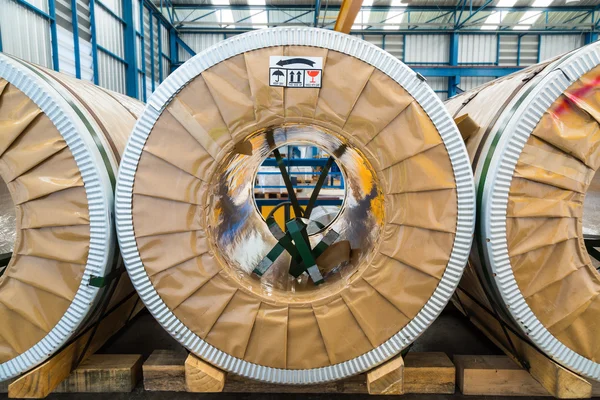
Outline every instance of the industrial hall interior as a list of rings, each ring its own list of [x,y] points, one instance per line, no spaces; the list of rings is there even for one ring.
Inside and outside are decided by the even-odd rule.
[[[579,399],[600,398],[600,173],[600,0],[0,0],[0,399],[98,400],[219,399],[366,399],[376,395],[442,400]]]

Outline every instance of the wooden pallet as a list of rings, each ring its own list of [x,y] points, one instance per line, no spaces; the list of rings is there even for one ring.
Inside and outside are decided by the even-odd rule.
[[[212,393],[218,392],[241,393],[332,393],[394,395],[411,393],[422,394],[454,394],[456,385],[464,395],[491,396],[554,396],[533,375],[516,364],[509,356],[487,355],[482,356],[454,355],[452,360],[444,353],[409,353],[404,357],[397,357],[366,373],[338,381],[318,385],[292,386],[268,384],[243,378],[220,370],[181,349],[181,351],[157,350],[142,364],[142,355],[92,355],[65,379],[55,385],[53,392],[66,393],[131,392],[142,379],[146,391]],[[38,374],[36,378],[37,386],[31,384],[26,391],[22,384],[19,391],[9,389],[9,398],[19,397],[40,398],[50,392],[45,382],[56,382],[51,370],[44,375]],[[597,394],[596,390],[584,391],[576,387],[572,388],[565,397],[564,386],[558,394],[563,398],[589,398],[592,393]],[[566,377],[557,377],[557,383],[566,383]],[[57,373],[62,373],[61,365],[51,362],[53,366],[58,368]]]
[[[486,336],[507,355],[501,359],[494,356],[463,358],[455,356],[454,360],[457,368],[457,380],[463,394],[486,395],[494,394],[528,396],[548,395],[557,398],[570,399],[589,398],[593,396],[600,396],[600,384],[596,382],[591,382],[563,367],[541,353],[529,342],[522,339],[507,329],[503,329],[501,323],[492,315],[459,289],[456,293],[460,300],[456,306]],[[521,368],[518,364],[521,359],[529,365],[528,370]],[[515,381],[511,390],[507,389],[507,382]]]
[[[141,355],[111,356],[94,354],[131,319],[145,307],[137,295],[132,292],[119,305],[112,308],[100,322],[96,331],[90,341],[93,329],[89,328],[76,339],[39,366],[19,377],[11,381],[0,384],[0,392],[7,393],[9,398],[44,398],[54,391],[65,392],[92,392],[131,391],[141,376]],[[83,361],[76,370],[74,365],[82,356],[84,350]]]
[[[162,350],[156,350],[143,365],[144,388],[148,391],[170,391],[206,393],[210,392],[311,393],[351,393],[388,394],[421,393],[452,394],[455,390],[455,366],[445,353],[409,353],[405,358],[397,357],[366,373],[338,381],[316,385],[308,385],[298,386],[267,384],[226,373],[192,355]]]
[[[255,198],[260,199],[287,199],[288,197],[288,193],[286,192],[266,192],[262,193],[255,193]]]

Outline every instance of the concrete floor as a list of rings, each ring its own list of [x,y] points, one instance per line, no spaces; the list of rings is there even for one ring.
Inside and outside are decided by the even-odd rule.
[[[423,352],[428,351],[439,351],[447,353],[451,357],[456,354],[472,355],[501,354],[500,350],[467,321],[453,306],[449,305],[443,313],[421,337],[413,344],[411,351]],[[323,400],[328,399],[374,399],[367,395],[337,395],[325,394],[321,395],[247,394],[226,393],[218,394],[201,394],[170,392],[145,392],[140,385],[133,393],[73,394],[54,394],[49,396],[48,400],[153,400],[166,399],[189,400],[193,399],[216,400],[246,399],[253,400],[296,399],[300,398],[305,399]],[[111,354],[141,354],[147,358],[154,349],[165,349],[186,352],[183,348],[161,328],[151,315],[144,311],[127,327],[115,338],[108,342],[100,352]],[[439,400],[477,400],[481,399],[498,400],[514,400],[514,397],[483,396],[463,396],[459,394],[453,395],[413,395],[393,396],[407,400],[422,400],[426,399]],[[0,395],[0,399],[5,399],[7,395]],[[548,399],[542,397],[538,399]]]

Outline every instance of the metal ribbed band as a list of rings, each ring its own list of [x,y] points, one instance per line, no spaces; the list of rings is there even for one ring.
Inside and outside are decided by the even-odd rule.
[[[66,343],[82,325],[91,312],[100,292],[98,288],[88,286],[90,275],[104,276],[111,267],[112,256],[115,242],[111,216],[113,193],[108,174],[99,150],[91,136],[85,133],[88,129],[82,119],[64,97],[42,78],[24,64],[0,53],[0,76],[13,85],[31,99],[51,121],[64,139],[75,161],[83,180],[89,208],[90,230],[89,252],[82,279],[73,300],[57,324],[35,345],[11,360],[0,364],[0,381],[12,378],[30,369],[46,360]]]
[[[486,263],[493,274],[492,284],[501,298],[506,310],[523,333],[532,340],[535,345],[558,363],[578,373],[596,380],[600,379],[600,364],[580,355],[563,344],[541,323],[527,303],[516,281],[509,257],[507,238],[507,211],[510,187],[518,160],[530,136],[544,114],[565,90],[585,73],[600,64],[600,45],[594,44],[572,53],[553,65],[537,83],[519,95],[507,109],[508,110],[495,126],[485,145],[486,161],[478,166],[476,173],[478,181],[478,190],[482,193],[481,214],[481,231],[479,239],[484,245],[483,250]],[[481,171],[487,167],[487,174]]]
[[[131,136],[122,159],[117,186],[116,204],[117,232],[124,260],[133,283],[148,309],[169,333],[193,353],[222,369],[250,378],[273,383],[288,384],[311,384],[335,380],[363,372],[393,357],[415,340],[437,317],[452,295],[460,279],[470,251],[475,218],[475,194],[470,162],[462,139],[453,121],[440,100],[430,87],[411,70],[396,58],[373,45],[345,34],[313,28],[274,28],[243,34],[222,42],[195,56],[169,76],[151,97]],[[194,78],[208,68],[238,54],[261,48],[287,45],[310,46],[329,49],[352,56],[377,68],[401,85],[423,108],[435,125],[449,154],[457,187],[458,211],[456,234],[448,264],[441,280],[430,298],[412,321],[380,346],[354,359],[326,367],[302,370],[280,369],[262,366],[239,359],[223,352],[207,343],[187,328],[164,303],[151,283],[139,255],[132,222],[132,200],[134,179],[142,151],[150,132],[162,111],[176,94]]]

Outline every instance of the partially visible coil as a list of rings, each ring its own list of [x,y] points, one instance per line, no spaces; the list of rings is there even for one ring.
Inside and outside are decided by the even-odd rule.
[[[587,249],[600,246],[598,217],[595,213],[600,199],[595,175],[600,163],[600,44],[595,43],[581,49],[492,82],[448,100],[446,104],[449,110],[466,128],[463,132],[472,161],[478,193],[478,221],[470,266],[466,272],[457,294],[465,303],[473,303],[467,294],[477,299],[491,314],[514,326],[523,338],[530,340],[547,355],[571,370],[596,380],[600,378],[600,275],[596,269],[598,262],[590,259]]]
[[[118,277],[103,288],[92,286],[89,280],[96,278],[102,280],[118,267],[119,257],[114,230],[113,209],[114,187],[119,159],[129,134],[142,108],[142,104],[126,97],[0,53],[0,168],[2,205],[0,215],[1,251],[11,260],[0,272],[0,381],[14,377],[41,363],[71,339],[85,326],[95,321],[101,305],[109,301],[113,304],[133,292],[127,276]],[[115,289],[107,292],[107,287],[118,284]],[[106,293],[113,293],[113,299],[106,298]]]

